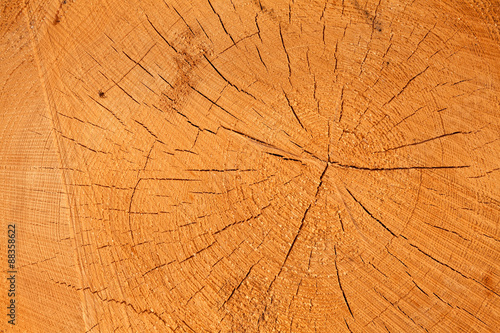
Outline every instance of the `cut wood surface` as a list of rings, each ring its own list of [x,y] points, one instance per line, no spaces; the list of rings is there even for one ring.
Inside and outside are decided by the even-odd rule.
[[[49,0],[0,1],[0,266],[2,273],[0,332],[495,332],[500,326],[500,4],[495,0],[331,0],[323,1],[149,0],[137,1]],[[16,225],[15,296],[8,296],[8,225]],[[9,300],[15,299],[15,326],[8,322]]]

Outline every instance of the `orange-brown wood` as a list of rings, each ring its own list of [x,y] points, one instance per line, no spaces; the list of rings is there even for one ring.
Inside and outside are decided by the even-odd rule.
[[[0,265],[2,273],[0,332],[493,332],[500,326],[500,30],[500,9],[497,1],[467,0],[339,0],[315,1],[147,0],[141,1],[29,0],[0,3]],[[8,229],[16,224],[15,297],[9,294]],[[15,325],[9,324],[7,305],[15,298]]]

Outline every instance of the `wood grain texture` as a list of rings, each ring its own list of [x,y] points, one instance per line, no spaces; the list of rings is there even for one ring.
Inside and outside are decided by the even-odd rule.
[[[314,1],[148,0],[141,1],[37,0],[1,2],[0,27],[0,217],[2,222],[0,262],[6,263],[7,223],[18,225],[18,292],[17,325],[13,328],[1,314],[0,330],[24,332],[491,332],[500,326],[500,30],[500,8],[497,1],[371,0]],[[0,295],[1,307],[9,301],[3,288]]]

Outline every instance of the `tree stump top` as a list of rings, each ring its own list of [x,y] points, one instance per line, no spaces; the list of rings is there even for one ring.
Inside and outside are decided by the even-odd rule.
[[[500,324],[500,163],[500,31],[500,8],[496,1],[240,1],[124,1],[33,1],[4,3],[0,16],[0,178],[3,224],[16,224],[17,268],[16,327],[2,319],[0,328],[39,332],[491,332]],[[8,234],[2,233],[2,262],[7,262]],[[11,299],[2,291],[2,308]]]

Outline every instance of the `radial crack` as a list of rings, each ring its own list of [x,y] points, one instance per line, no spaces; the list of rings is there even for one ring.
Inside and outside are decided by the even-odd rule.
[[[341,290],[345,303],[346,304],[350,314],[354,319],[354,316],[348,301],[344,290],[341,283],[339,272],[337,264],[337,253],[336,246],[334,246],[335,254],[335,262],[336,273],[340,290]]]
[[[363,209],[370,217],[376,221],[389,232],[392,236],[397,237],[387,226],[374,216],[364,207],[361,202],[357,200],[347,187],[345,187],[346,190],[350,195]]]
[[[307,131],[307,130],[302,123],[296,112],[289,99],[287,95],[283,89],[283,93],[287,101],[288,105],[290,108],[294,116],[302,128]]]

